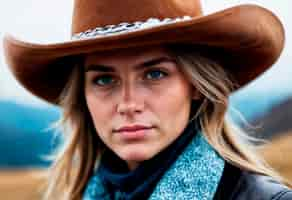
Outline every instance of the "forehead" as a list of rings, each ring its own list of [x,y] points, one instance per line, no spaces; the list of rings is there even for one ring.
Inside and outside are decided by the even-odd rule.
[[[166,47],[162,46],[150,46],[146,47],[139,47],[123,49],[112,50],[110,51],[96,52],[88,54],[85,57],[85,67],[92,64],[102,64],[106,65],[113,66],[121,64],[129,64],[134,65],[144,61],[151,58],[160,57],[171,57],[171,55],[169,51]]]

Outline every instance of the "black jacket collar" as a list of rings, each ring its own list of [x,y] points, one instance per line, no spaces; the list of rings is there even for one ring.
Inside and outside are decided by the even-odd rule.
[[[292,191],[285,186],[274,180],[273,178],[255,173],[244,170],[237,167],[226,162],[222,176],[215,195],[214,200],[275,200],[292,200]]]

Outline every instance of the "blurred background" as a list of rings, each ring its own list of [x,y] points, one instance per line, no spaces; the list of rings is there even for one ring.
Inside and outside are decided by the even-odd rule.
[[[4,199],[40,199],[40,192],[36,189],[43,181],[42,175],[46,168],[50,165],[49,161],[44,159],[44,155],[50,153],[60,142],[60,138],[55,136],[58,132],[48,129],[51,123],[57,120],[61,113],[58,107],[46,103],[29,94],[26,90],[22,88],[12,76],[6,64],[3,56],[2,39],[5,34],[9,33],[20,39],[43,43],[58,42],[69,39],[73,0],[52,0],[48,1],[40,0],[11,0],[9,1],[1,1],[0,7],[0,115],[0,196]],[[240,116],[236,110],[240,111],[250,124],[259,128],[252,132],[258,137],[272,141],[260,151],[268,161],[286,177],[292,179],[292,158],[291,154],[292,146],[292,75],[291,56],[292,44],[291,39],[292,27],[291,1],[287,0],[276,1],[272,0],[245,1],[227,0],[214,1],[210,0],[202,0],[204,10],[206,14],[232,6],[245,3],[254,3],[265,7],[273,11],[282,21],[286,29],[286,45],[282,55],[276,64],[259,78],[231,96],[231,106],[228,114],[241,125]]]

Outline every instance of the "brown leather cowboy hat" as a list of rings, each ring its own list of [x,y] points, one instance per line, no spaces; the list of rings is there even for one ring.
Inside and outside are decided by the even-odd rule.
[[[18,40],[9,35],[4,37],[4,49],[7,63],[15,76],[25,88],[37,96],[52,103],[57,103],[58,98],[65,84],[70,71],[73,66],[74,56],[91,52],[158,44],[184,44],[207,47],[212,53],[212,49],[217,49],[214,54],[218,54],[217,59],[230,71],[241,87],[251,81],[273,64],[279,56],[284,46],[284,32],[282,24],[272,12],[259,6],[247,4],[234,7],[208,15],[202,15],[200,0],[75,0],[72,27],[72,37],[69,41],[51,44],[34,44]]]

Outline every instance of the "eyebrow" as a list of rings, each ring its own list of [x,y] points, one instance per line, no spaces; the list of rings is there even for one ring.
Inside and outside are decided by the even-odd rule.
[[[143,62],[143,63],[136,66],[135,65],[135,70],[139,70],[150,67],[151,66],[159,64],[163,62],[174,62],[174,59],[169,57],[160,57],[152,59],[151,59],[147,61]],[[115,72],[115,71],[114,67],[110,66],[101,65],[97,64],[91,64],[85,67],[85,72],[93,71],[106,72]]]

